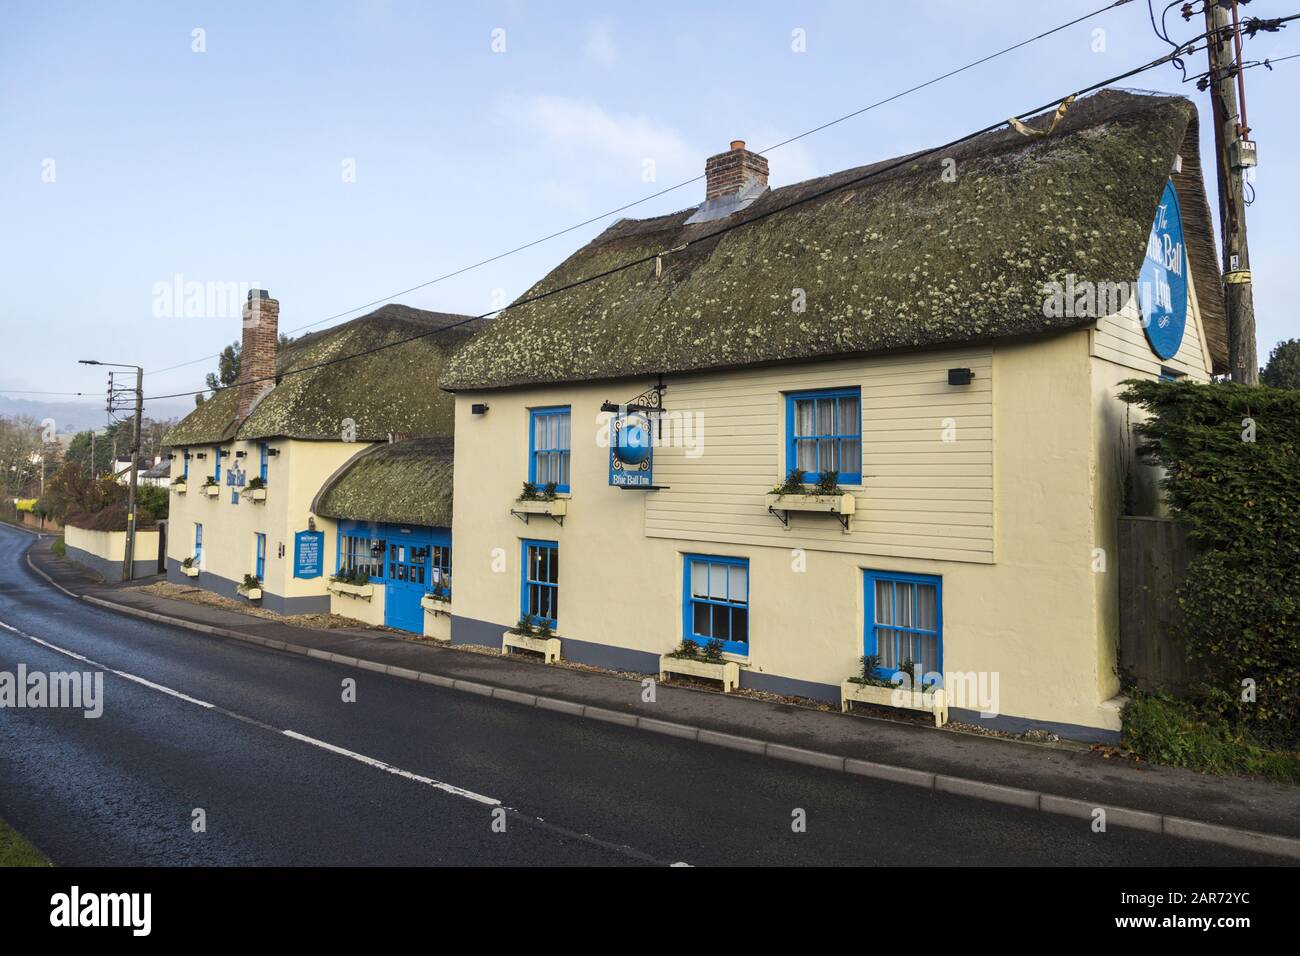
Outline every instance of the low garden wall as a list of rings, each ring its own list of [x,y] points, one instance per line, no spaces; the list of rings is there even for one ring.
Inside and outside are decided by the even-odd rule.
[[[125,553],[126,531],[96,531],[68,525],[64,530],[64,540],[67,557],[97,573],[106,580],[120,580]],[[133,564],[133,578],[147,577],[157,573],[159,546],[159,532],[155,529],[137,531]]]

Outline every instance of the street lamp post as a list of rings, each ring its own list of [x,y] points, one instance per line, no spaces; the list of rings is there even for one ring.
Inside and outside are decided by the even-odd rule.
[[[136,503],[139,453],[142,433],[143,393],[143,368],[136,365],[117,363],[106,363],[95,360],[80,360],[80,364],[95,365],[135,369],[136,374],[134,418],[134,425],[130,447],[130,470],[127,512],[127,523],[122,578],[125,583],[132,580],[133,572],[136,531]]]

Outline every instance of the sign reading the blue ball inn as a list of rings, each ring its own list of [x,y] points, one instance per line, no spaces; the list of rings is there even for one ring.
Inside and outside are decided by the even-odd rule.
[[[1149,236],[1138,284],[1140,316],[1151,348],[1161,359],[1170,359],[1178,352],[1185,330],[1187,311],[1187,260],[1178,198],[1171,182],[1167,181]]]
[[[638,412],[615,415],[610,424],[610,452],[609,485],[614,486],[636,488],[653,486],[653,450],[651,436],[652,423],[647,416]]]

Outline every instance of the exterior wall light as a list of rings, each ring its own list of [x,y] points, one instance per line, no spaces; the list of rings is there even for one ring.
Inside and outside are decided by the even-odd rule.
[[[485,415],[489,408],[488,403],[475,403],[471,405],[471,411],[473,415]]]
[[[948,371],[948,384],[951,386],[958,386],[969,385],[974,378],[974,374],[970,368],[950,368]]]

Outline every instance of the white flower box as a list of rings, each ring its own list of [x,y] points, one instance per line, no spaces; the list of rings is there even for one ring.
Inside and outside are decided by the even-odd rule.
[[[185,576],[192,578],[195,578],[199,576],[200,570],[198,566],[187,566],[182,565],[181,569]]]
[[[883,687],[846,680],[841,685],[841,707],[843,712],[849,712],[852,701],[900,709],[927,711],[933,714],[936,728],[941,726],[949,720],[945,691],[941,688],[923,691],[909,689],[902,687]]]
[[[835,495],[801,494],[784,494],[768,493],[765,499],[766,506],[773,510],[829,513],[843,515],[854,515],[856,506],[856,500],[853,494],[847,493]]]
[[[722,681],[724,693],[728,693],[739,685],[739,664],[733,661],[713,662],[697,659],[673,657],[669,655],[660,655],[660,682],[666,682],[668,674],[672,673]]]
[[[220,485],[214,485],[204,485],[206,495],[210,497],[216,497],[220,492]]]
[[[426,612],[437,614],[450,614],[451,604],[450,598],[430,592],[423,595],[421,601],[421,605]]]
[[[264,488],[257,488],[253,489],[247,489],[244,493],[250,500],[257,501],[265,501],[267,490]]]
[[[555,517],[561,517],[567,514],[568,499],[559,498],[551,500],[516,500],[511,508],[516,513],[547,515]]]
[[[246,589],[241,586],[237,591],[244,596],[250,601],[256,601],[261,600],[264,591],[260,588],[250,588]]]
[[[359,585],[336,581],[329,581],[326,589],[336,594],[345,595],[370,600],[374,592],[374,585],[369,583],[363,585]]]
[[[185,494],[187,490],[187,483],[182,480],[177,480],[171,484],[172,490],[179,494]]]
[[[508,631],[503,633],[501,655],[508,655],[510,649],[522,649],[543,654],[545,664],[561,659],[561,639],[557,637],[541,638],[519,634]]]

